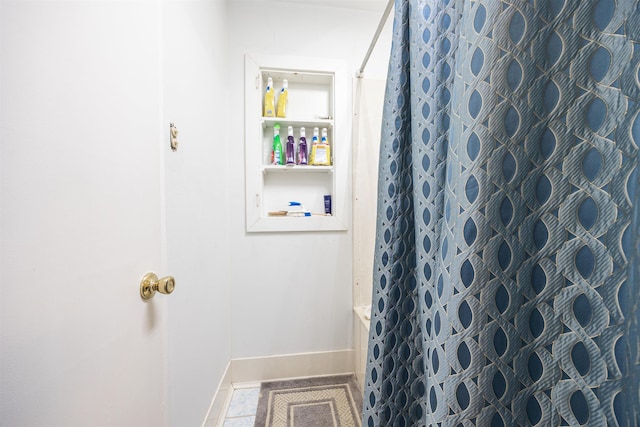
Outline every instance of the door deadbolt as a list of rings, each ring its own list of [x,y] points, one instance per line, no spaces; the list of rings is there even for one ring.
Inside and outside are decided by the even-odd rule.
[[[175,287],[175,279],[171,276],[164,277],[159,279],[157,275],[153,273],[147,273],[142,278],[140,284],[140,294],[143,300],[147,300],[153,297],[157,291],[163,294],[168,294],[172,293]]]

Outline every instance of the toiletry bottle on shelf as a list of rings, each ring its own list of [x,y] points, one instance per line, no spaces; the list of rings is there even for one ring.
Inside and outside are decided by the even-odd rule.
[[[266,90],[264,98],[264,104],[263,117],[275,117],[275,94],[273,86],[273,79],[270,77],[268,77]]]
[[[288,101],[288,81],[284,78],[282,88],[280,92],[277,104],[276,116],[282,118],[286,118],[286,112]]]
[[[281,140],[279,134],[280,125],[276,124],[274,126],[273,150],[272,165],[283,165],[283,156]]]
[[[288,133],[285,152],[286,156],[286,165],[296,165],[295,152],[295,140],[293,134],[293,127],[288,125]]]
[[[320,165],[327,166],[331,164],[330,147],[327,138],[327,129],[323,127],[322,132],[322,137],[320,142],[313,145],[312,148],[312,165]]]
[[[327,137],[328,133],[326,128],[323,128],[321,134],[321,145],[324,145],[326,148],[326,165],[332,165],[331,147],[330,145]]]
[[[308,165],[308,151],[306,138],[305,133],[305,128],[301,126],[300,131],[300,137],[298,147],[298,165]]]
[[[316,148],[319,142],[319,128],[315,127],[313,133],[310,150],[309,159],[309,164],[311,165],[315,165],[315,158]]]

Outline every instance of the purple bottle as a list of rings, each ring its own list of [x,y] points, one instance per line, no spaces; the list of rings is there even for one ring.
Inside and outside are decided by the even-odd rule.
[[[293,134],[293,127],[288,125],[288,134],[285,152],[286,156],[286,165],[296,165],[295,154],[295,140]]]
[[[308,157],[307,144],[305,134],[305,128],[301,126],[300,131],[300,138],[298,146],[298,165],[308,165]]]

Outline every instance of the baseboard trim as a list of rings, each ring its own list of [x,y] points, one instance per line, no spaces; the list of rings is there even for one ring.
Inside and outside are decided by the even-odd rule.
[[[355,357],[354,348],[345,350],[270,356],[232,359],[232,383],[267,381],[316,376],[343,374],[355,372]]]
[[[215,427],[219,425],[219,421],[225,414],[223,413],[228,405],[228,401],[231,396],[232,380],[231,382],[232,374],[232,364],[230,360],[227,366],[213,397],[208,411],[204,421],[203,422],[202,427]]]

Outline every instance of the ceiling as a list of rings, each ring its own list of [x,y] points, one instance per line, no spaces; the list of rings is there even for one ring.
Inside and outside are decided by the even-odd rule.
[[[302,5],[312,5],[318,7],[325,7],[374,11],[378,11],[382,12],[389,0],[253,0],[255,1],[259,1],[277,4],[282,4],[284,3]],[[236,3],[240,3],[247,0],[227,0]]]

